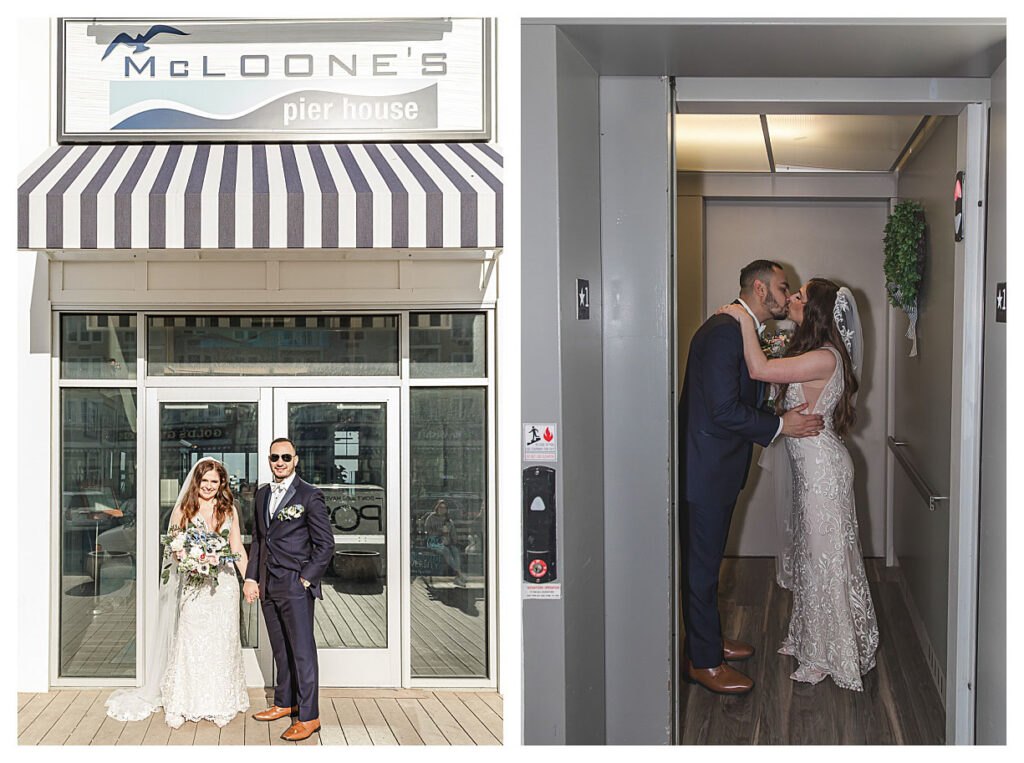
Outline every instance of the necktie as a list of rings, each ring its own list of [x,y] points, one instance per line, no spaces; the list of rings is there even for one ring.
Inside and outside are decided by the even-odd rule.
[[[272,482],[270,483],[271,493],[271,498],[269,511],[269,515],[273,517],[277,510],[280,501],[286,489],[285,483]]]

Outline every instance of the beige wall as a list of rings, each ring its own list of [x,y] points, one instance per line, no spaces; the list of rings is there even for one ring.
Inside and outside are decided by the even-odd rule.
[[[855,464],[855,491],[863,552],[873,557],[885,554],[885,423],[886,321],[882,237],[888,211],[888,200],[792,200],[752,199],[748,200],[708,200],[705,209],[707,314],[737,297],[739,270],[750,261],[763,257],[783,263],[794,289],[813,276],[826,276],[850,287],[858,302],[866,338],[864,366],[857,404],[858,420],[848,444]],[[774,495],[770,481],[755,463],[737,505],[726,554],[751,556],[775,554]],[[761,449],[755,446],[755,462]]]

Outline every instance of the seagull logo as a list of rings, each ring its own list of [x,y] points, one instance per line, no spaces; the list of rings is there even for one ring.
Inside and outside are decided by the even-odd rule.
[[[140,34],[133,37],[127,33],[123,32],[117,35],[108,46],[101,60],[105,59],[118,45],[123,44],[130,46],[134,46],[133,55],[150,49],[145,43],[149,42],[154,36],[163,33],[167,33],[179,35],[187,35],[188,33],[183,32],[173,27],[165,25],[154,25],[144,34]]]

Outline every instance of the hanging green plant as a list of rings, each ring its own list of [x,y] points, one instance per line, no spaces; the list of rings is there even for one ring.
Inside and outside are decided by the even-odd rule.
[[[923,209],[917,202],[908,200],[898,203],[886,222],[884,240],[884,271],[889,302],[893,307],[908,312],[916,309],[918,292],[924,269],[924,243],[925,221]]]
[[[889,302],[892,306],[905,312],[910,320],[906,336],[912,342],[910,357],[917,355],[916,330],[919,289],[924,272],[925,256],[925,219],[922,207],[916,202],[908,200],[897,204],[886,222],[884,240],[884,271]]]

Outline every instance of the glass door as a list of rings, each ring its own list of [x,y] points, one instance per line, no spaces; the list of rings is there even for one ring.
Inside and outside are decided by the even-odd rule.
[[[147,545],[151,546],[155,563],[149,566],[147,619],[148,633],[155,629],[155,604],[160,565],[159,535],[166,530],[175,501],[184,480],[192,466],[202,457],[214,457],[225,465],[241,524],[242,539],[247,549],[251,542],[254,518],[254,494],[259,484],[270,479],[265,456],[270,439],[269,402],[267,415],[261,415],[261,389],[154,389],[150,394],[149,422],[155,423],[147,435],[149,450],[146,494],[149,498]],[[239,596],[240,636],[248,686],[273,686],[272,658],[258,602],[248,604]]]
[[[398,389],[381,388],[312,389],[277,389],[274,393],[274,437],[287,436],[294,442],[298,458],[297,473],[301,478],[323,490],[334,535],[334,556],[322,583],[323,600],[316,602],[314,629],[317,643],[321,686],[401,686],[400,494]]]

